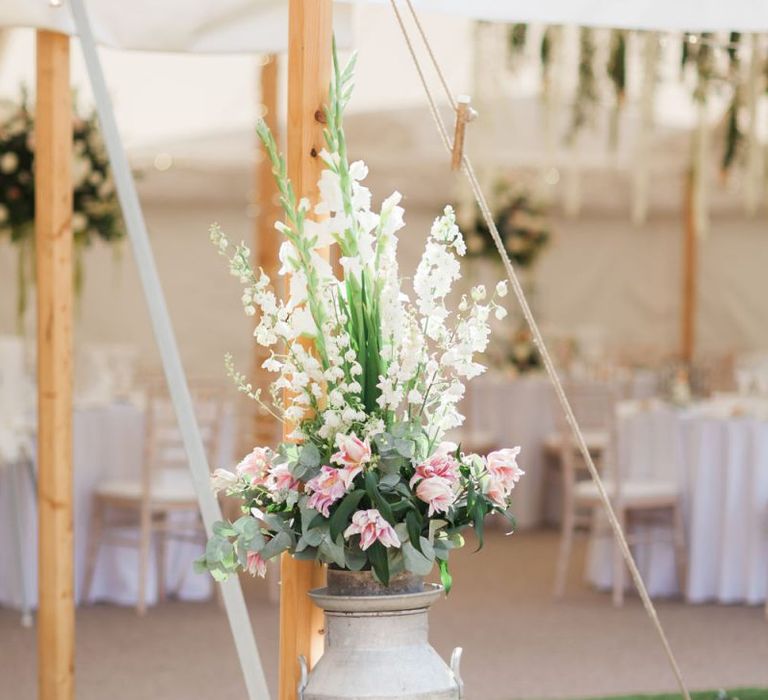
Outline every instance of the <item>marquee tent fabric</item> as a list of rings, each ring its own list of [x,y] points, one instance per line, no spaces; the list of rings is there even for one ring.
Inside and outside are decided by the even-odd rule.
[[[97,43],[108,47],[134,50],[206,53],[270,53],[287,49],[288,25],[288,0],[215,0],[192,2],[184,0],[144,0],[129,2],[118,0],[88,0],[86,4]],[[72,14],[65,0],[32,0],[5,0],[0,6],[0,27],[22,27],[58,31],[72,35],[76,34]],[[334,11],[334,31],[341,46],[350,44],[352,7],[342,5]]]
[[[562,24],[644,30],[677,31],[765,31],[768,27],[768,4],[747,0],[675,0],[671,3],[667,0],[537,0],[533,3],[529,0],[415,0],[414,4],[419,10],[452,13],[487,21]],[[348,0],[353,3],[371,0]],[[372,0],[376,2],[385,2],[388,0]]]
[[[187,2],[183,0],[139,1],[126,3],[121,0],[89,0],[87,4],[97,43],[115,48],[177,52],[219,53],[272,52],[285,50],[287,33],[287,0],[226,0]],[[539,0],[535,3],[519,0],[416,0],[414,4],[419,10],[448,13],[487,21],[536,22],[645,30],[690,31],[768,31],[768,4],[745,0],[677,0],[671,3],[664,0]],[[47,29],[74,34],[74,25],[66,1],[52,0],[6,0],[0,8],[0,26]],[[386,0],[347,0],[335,3],[334,24],[337,41],[342,45],[351,45],[354,6],[369,3],[381,4]]]

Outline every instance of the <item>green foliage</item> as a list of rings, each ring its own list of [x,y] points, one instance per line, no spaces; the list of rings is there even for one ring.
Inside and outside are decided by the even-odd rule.
[[[743,688],[743,689],[707,691],[691,692],[692,700],[768,700],[768,689]],[[671,693],[669,694],[638,694],[597,698],[591,700],[680,700],[680,693]]]

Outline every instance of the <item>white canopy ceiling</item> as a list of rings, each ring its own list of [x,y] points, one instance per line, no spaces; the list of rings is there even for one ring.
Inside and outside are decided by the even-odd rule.
[[[557,24],[669,31],[716,31],[720,30],[757,31],[768,31],[768,3],[755,0],[537,0],[427,0],[414,0],[416,6],[425,10],[454,13],[473,18],[494,21]],[[349,0],[355,3],[368,0]]]
[[[86,4],[97,43],[114,48],[155,51],[209,53],[249,53],[282,51],[286,48],[287,32],[287,0],[88,0]],[[0,5],[0,27],[20,27],[49,29],[74,35],[74,24],[66,0],[55,0],[56,7],[48,0],[4,0]],[[342,5],[334,12],[334,28],[338,42],[347,46],[351,41],[350,23],[352,8]]]
[[[285,48],[287,16],[287,0],[91,0],[87,2],[97,42],[116,48],[174,52],[229,53],[278,51]],[[538,0],[414,0],[419,9],[493,21],[533,22],[641,29],[705,31],[727,30],[768,31],[768,3],[752,0]],[[73,33],[73,24],[66,0],[53,0],[61,6],[51,6],[51,0],[3,0],[0,10],[0,26],[44,28]],[[352,4],[384,3],[388,0],[347,0],[336,3],[335,28],[338,41],[346,46],[350,43]]]

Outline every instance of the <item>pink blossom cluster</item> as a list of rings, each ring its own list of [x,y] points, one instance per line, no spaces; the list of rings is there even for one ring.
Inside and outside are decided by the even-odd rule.
[[[267,448],[255,447],[237,466],[234,473],[224,469],[217,469],[213,472],[211,480],[214,491],[218,492],[235,487],[240,480],[245,481],[250,488],[262,487],[269,491],[276,500],[283,500],[280,496],[292,491],[299,491],[299,482],[292,474],[287,463],[275,463],[272,451]]]
[[[362,470],[364,464],[371,460],[371,449],[367,440],[362,440],[353,433],[346,435],[339,433],[336,437],[337,452],[332,455],[331,459],[337,466],[325,465],[321,467],[320,473],[306,483],[306,491],[311,494],[307,506],[316,510],[326,517],[330,515],[330,507],[344,496],[350,489],[355,478]]]
[[[428,516],[432,516],[438,512],[447,512],[458,496],[460,481],[459,465],[452,453],[457,447],[451,443],[441,443],[435,453],[425,461],[416,466],[414,475],[409,484],[412,489],[415,485],[416,497],[428,504]]]
[[[503,508],[507,507],[509,495],[525,472],[519,467],[516,460],[522,448],[518,447],[506,448],[489,453],[484,460],[486,473],[481,480],[484,494],[496,505]]]

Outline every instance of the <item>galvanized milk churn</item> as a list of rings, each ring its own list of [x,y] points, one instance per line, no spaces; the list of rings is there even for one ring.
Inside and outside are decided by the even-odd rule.
[[[393,578],[387,588],[376,582],[371,573],[329,570],[327,588],[313,590],[309,595],[325,614],[325,652],[309,674],[305,662],[301,658],[302,676],[298,690],[298,700],[458,700],[463,697],[463,685],[459,674],[460,648],[453,650],[450,668],[428,642],[428,609],[442,594],[442,586],[424,583],[422,578],[409,574],[402,574]]]

